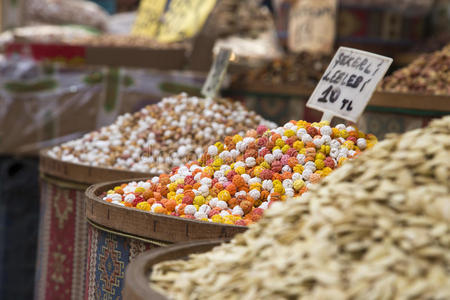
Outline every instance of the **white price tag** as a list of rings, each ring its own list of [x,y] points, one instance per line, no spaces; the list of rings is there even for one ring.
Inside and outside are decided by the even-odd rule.
[[[231,49],[225,48],[220,48],[219,52],[215,58],[210,70],[207,78],[201,92],[205,97],[209,97],[214,98],[216,95],[220,87],[227,69],[232,52]]]
[[[379,55],[364,51],[344,47],[340,47],[336,53],[324,74],[307,102],[306,106],[324,112],[325,119],[329,119],[333,116],[337,116],[351,121],[356,122],[364,110],[380,80],[382,79],[392,62],[392,58]]]

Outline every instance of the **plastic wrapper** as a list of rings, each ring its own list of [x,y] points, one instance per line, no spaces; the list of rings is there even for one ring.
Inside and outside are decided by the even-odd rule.
[[[96,35],[95,33],[80,26],[68,26],[46,25],[37,25],[35,26],[31,26],[16,28],[13,30],[6,31],[0,34],[0,51],[2,51],[8,43],[17,42],[44,43],[65,43],[75,39],[85,38]]]
[[[89,26],[103,31],[107,29],[108,13],[97,4],[88,1],[80,0],[76,1],[70,0],[31,0],[27,6],[27,13],[29,21],[34,22],[40,22],[50,24],[75,24]]]
[[[194,95],[198,95],[204,80],[204,75],[190,72],[166,72],[150,70],[111,68],[64,68],[55,64],[47,65],[22,56],[12,56],[7,59],[0,59],[0,154],[34,154],[42,148],[53,146],[78,137],[85,133],[110,124],[121,114],[138,110],[146,105],[158,102],[164,96],[185,92]]]

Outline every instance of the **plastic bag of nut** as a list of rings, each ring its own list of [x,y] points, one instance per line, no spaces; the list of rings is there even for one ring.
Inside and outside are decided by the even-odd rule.
[[[26,13],[30,22],[38,22],[50,24],[76,24],[89,26],[101,30],[101,31],[106,30],[107,26],[108,15],[106,11],[96,4],[88,1],[81,0],[77,1],[65,0],[31,0],[27,6]]]

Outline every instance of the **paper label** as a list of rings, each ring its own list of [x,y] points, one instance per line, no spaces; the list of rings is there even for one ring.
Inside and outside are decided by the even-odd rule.
[[[288,34],[288,46],[291,51],[296,52],[307,51],[312,52],[331,53],[334,44],[336,28],[336,20],[337,0],[298,0],[293,6],[290,11],[289,17]]]
[[[158,28],[160,25],[160,20],[164,11],[167,0],[142,0],[140,3],[137,16],[132,30],[132,34],[145,36],[150,38],[154,38],[157,34]]]
[[[157,38],[159,42],[172,42],[184,40],[192,37],[200,31],[209,15],[213,9],[216,3],[216,0],[171,0],[167,11],[162,18],[162,23]]]
[[[138,35],[143,35],[157,40],[161,42],[172,42],[181,41],[192,37],[200,31],[209,15],[216,4],[216,0],[142,0],[139,8],[138,15],[132,33]]]
[[[216,95],[220,87],[227,69],[232,52],[231,49],[225,48],[220,48],[219,52],[215,58],[210,70],[207,78],[201,92],[205,97],[209,97],[214,98]]]
[[[319,110],[329,115],[337,116],[351,121],[356,122],[364,110],[380,80],[382,79],[392,62],[392,58],[350,48],[340,47],[336,53],[321,79],[310,97],[306,105],[311,108]]]

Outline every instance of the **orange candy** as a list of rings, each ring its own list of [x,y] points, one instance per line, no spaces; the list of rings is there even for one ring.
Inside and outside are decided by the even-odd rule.
[[[236,192],[236,186],[233,183],[229,184],[226,188],[226,190],[231,194],[229,195],[234,195]]]
[[[234,175],[232,179],[232,183],[238,188],[240,188],[246,185],[245,180],[241,177],[243,176],[238,175]]]

